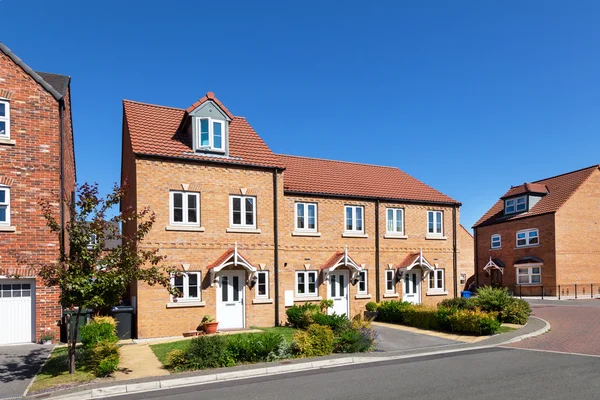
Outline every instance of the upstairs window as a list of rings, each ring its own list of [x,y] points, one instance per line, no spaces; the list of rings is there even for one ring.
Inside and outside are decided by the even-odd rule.
[[[256,228],[256,198],[252,196],[239,196],[230,196],[230,211],[231,209],[230,221],[231,227],[238,228]]]
[[[0,139],[10,139],[10,103],[5,100],[0,100]]]
[[[516,241],[517,247],[523,247],[537,245],[539,244],[539,233],[538,229],[530,229],[528,230],[524,230],[517,232],[516,237]]]
[[[296,214],[295,231],[306,231],[317,232],[317,207],[316,203],[296,203]]]
[[[491,236],[491,248],[493,249],[497,249],[501,248],[501,235],[499,234],[495,234]]]
[[[387,227],[386,229],[387,233],[396,234],[403,234],[404,230],[403,217],[404,209],[399,209],[387,208]]]
[[[428,234],[435,236],[443,236],[443,211],[428,211]]]
[[[0,226],[10,226],[10,190],[8,187],[4,187],[0,186]]]
[[[509,214],[526,211],[527,207],[527,201],[526,196],[522,196],[517,198],[509,199],[505,200],[505,214]]]
[[[170,203],[171,225],[183,225],[198,226],[200,225],[199,214],[199,193],[176,191],[172,191],[170,194]]]
[[[221,120],[217,120],[210,118],[196,118],[195,121],[197,150],[220,151],[225,151],[225,121]]]
[[[345,231],[355,233],[364,233],[363,220],[363,206],[345,206]]]

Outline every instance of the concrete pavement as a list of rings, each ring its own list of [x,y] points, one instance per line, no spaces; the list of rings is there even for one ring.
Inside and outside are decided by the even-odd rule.
[[[26,344],[20,345],[0,346],[0,399],[22,396],[30,383],[46,360],[54,346],[50,345]]]

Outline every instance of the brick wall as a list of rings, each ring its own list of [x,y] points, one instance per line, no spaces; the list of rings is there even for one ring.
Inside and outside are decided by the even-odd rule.
[[[475,249],[474,239],[469,230],[468,230],[461,225],[458,230],[458,275],[457,279],[458,289],[460,291],[468,289],[471,284],[475,280],[474,255],[474,247]],[[463,274],[466,278],[465,283],[461,285],[460,280],[460,275]]]

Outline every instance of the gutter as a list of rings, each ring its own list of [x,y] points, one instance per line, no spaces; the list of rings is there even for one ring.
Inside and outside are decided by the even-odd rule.
[[[204,159],[199,159],[188,157],[169,156],[152,154],[144,153],[132,152],[140,158],[153,159],[159,159],[179,162],[186,161],[194,163],[205,163],[223,165],[231,167],[250,167],[270,171],[274,169],[281,171],[285,170],[285,168],[278,166],[269,166],[252,164],[242,163],[238,163],[231,161],[224,161]]]
[[[65,261],[65,210],[64,197],[65,199],[64,190],[65,186],[64,177],[64,108],[65,110],[64,98],[62,98],[58,101],[59,117],[59,124],[60,156],[60,197],[59,201],[60,207],[60,222],[61,226],[60,239],[60,253],[61,261]]]
[[[442,202],[395,198],[388,198],[372,196],[361,196],[349,194],[333,194],[309,192],[305,192],[289,190],[284,190],[286,194],[303,196],[327,198],[336,198],[349,199],[373,201],[382,201],[392,203],[405,203],[409,204],[432,205],[441,205],[453,207],[458,207],[462,206],[462,203],[456,202]]]
[[[380,201],[376,199],[375,210],[375,263],[376,285],[376,302],[379,303],[380,301],[380,243],[379,220],[379,215]]]
[[[479,282],[478,261],[478,229],[476,226],[474,229],[474,247],[475,245],[474,255],[475,261],[474,259],[475,275],[475,279],[476,287],[479,287]]]
[[[453,208],[453,269],[454,291],[454,298],[458,297],[458,287],[457,272],[458,274],[457,267],[457,212],[457,208],[456,204]]]
[[[274,223],[274,273],[275,305],[274,309],[275,317],[275,326],[279,326],[279,306],[280,302],[279,291],[279,258],[278,221],[278,169],[273,170],[273,189],[274,193],[273,197]]]

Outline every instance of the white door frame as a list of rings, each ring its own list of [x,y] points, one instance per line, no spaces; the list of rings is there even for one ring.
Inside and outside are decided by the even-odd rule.
[[[419,268],[415,268],[405,272],[402,282],[402,294],[403,292],[402,300],[410,302],[414,304],[422,304],[422,287],[423,271]],[[416,279],[414,281],[414,287],[415,293],[410,293],[411,297],[408,297],[408,294],[406,290],[407,286],[406,280],[409,275],[411,276],[416,276]],[[414,297],[411,295],[415,295]],[[411,284],[412,287],[412,281]]]
[[[350,275],[348,270],[335,270],[330,272],[327,280],[327,298],[332,300],[331,291],[331,277],[335,275],[336,276],[343,275],[344,277],[345,288],[344,295],[346,302],[346,316],[350,319],[350,306],[349,285],[349,281]],[[333,308],[328,308],[328,314],[333,313]]]
[[[6,279],[2,278],[4,279],[0,279],[0,285],[29,284],[30,286],[30,296],[28,296],[30,300],[30,308],[29,312],[30,322],[30,330],[29,337],[26,341],[8,342],[2,344],[7,344],[28,343],[35,342],[36,334],[36,282],[34,278],[10,279]],[[20,299],[25,297],[16,297]],[[4,327],[9,326],[5,324]],[[5,323],[8,321],[4,321]]]
[[[245,279],[246,272],[243,270],[222,270],[219,274],[217,288],[216,321],[221,323],[220,318],[223,314],[222,312],[224,307],[226,307],[222,300],[222,280],[223,276],[227,276],[229,281],[235,276],[239,277],[240,290],[241,294],[240,299],[242,307],[242,323],[240,329],[244,329],[246,326],[246,315],[245,311],[246,307],[246,298],[245,294],[246,278]]]

